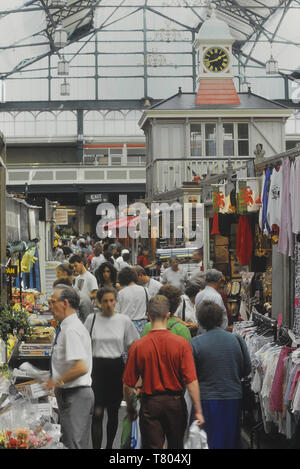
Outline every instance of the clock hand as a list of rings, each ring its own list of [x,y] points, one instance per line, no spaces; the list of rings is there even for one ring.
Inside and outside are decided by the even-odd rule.
[[[215,62],[220,60],[221,58],[226,57],[226,54],[224,54],[220,56],[215,59],[210,60],[209,63]]]

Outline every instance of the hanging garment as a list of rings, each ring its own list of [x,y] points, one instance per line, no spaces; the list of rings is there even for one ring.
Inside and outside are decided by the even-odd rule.
[[[282,181],[282,168],[281,166],[273,170],[270,182],[270,187],[268,203],[267,212],[267,220],[270,227],[272,228],[273,225],[276,225],[280,227],[281,217],[281,203]]]
[[[237,238],[236,242],[237,254],[239,261],[244,266],[249,264],[252,255],[253,249],[253,237],[250,223],[248,217],[244,215],[240,215],[238,225]]]
[[[268,233],[272,232],[271,231],[269,224],[268,225],[267,214],[268,203],[269,193],[270,181],[273,169],[269,168],[268,168],[265,173],[262,202],[262,224],[261,228],[263,232]]]
[[[260,187],[260,179],[255,177],[254,178],[238,179],[237,181],[238,203],[238,213],[243,214],[250,212],[258,212],[260,207],[261,202]]]
[[[220,234],[219,229],[218,218],[219,220],[219,213],[217,212],[215,212],[213,218],[213,222],[212,226],[211,235],[215,235]]]
[[[295,162],[291,162],[290,179],[290,195],[291,205],[292,227],[292,232],[296,234],[300,233],[300,212],[299,208],[300,204],[300,158],[298,157]]]
[[[262,222],[263,216],[263,197],[265,181],[265,171],[261,179],[261,196],[260,194],[261,203],[259,213],[259,227],[262,232],[263,230]]]
[[[298,338],[300,335],[300,243],[297,241],[295,244],[295,256],[294,254],[295,260],[295,289],[294,310],[294,320],[293,331]]]
[[[288,347],[283,347],[280,353],[273,382],[270,397],[270,410],[274,411],[283,412],[283,387],[285,374],[284,365],[284,361],[291,351],[296,349]]]
[[[290,192],[290,163],[289,158],[284,158],[282,165],[282,179],[283,183],[282,186],[281,209],[281,214],[280,229],[278,245],[278,252],[292,257],[294,249],[294,237],[292,231],[291,199]]]

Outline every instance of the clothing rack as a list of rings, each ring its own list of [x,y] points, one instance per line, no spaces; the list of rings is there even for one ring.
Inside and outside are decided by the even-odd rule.
[[[274,337],[275,342],[277,339],[278,329],[277,331],[278,324],[277,320],[271,318],[267,316],[261,314],[257,312],[257,311],[253,306],[252,310],[252,314],[251,312],[252,319],[255,325],[260,326],[265,326],[265,327],[270,329],[270,331],[273,331]]]
[[[255,164],[256,171],[257,170],[263,170],[269,168],[275,168],[281,165],[283,157],[284,158],[289,158],[290,160],[294,160],[295,158],[300,156],[300,148],[296,147],[296,148],[291,149],[281,153],[273,157],[267,158],[260,162]]]

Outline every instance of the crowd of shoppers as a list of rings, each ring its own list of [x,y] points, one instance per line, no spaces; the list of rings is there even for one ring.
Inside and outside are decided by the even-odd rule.
[[[57,267],[57,279],[53,285],[53,293],[48,303],[58,324],[51,360],[51,377],[46,384],[47,390],[55,389],[64,443],[69,448],[101,448],[103,439],[103,414],[107,411],[106,448],[112,448],[118,427],[120,404],[125,400],[129,419],[137,419],[136,400],[140,401],[139,422],[143,449],[183,448],[186,429],[194,419],[206,431],[209,449],[241,448],[241,413],[242,391],[241,379],[250,373],[251,365],[245,342],[228,331],[227,311],[221,294],[224,278],[222,273],[214,269],[203,272],[202,250],[194,251],[195,270],[189,275],[177,258],[170,258],[170,266],[156,280],[150,276],[149,250],[143,249],[136,265],[132,265],[129,251],[117,243],[89,243],[85,238],[70,244],[65,261]],[[187,411],[187,395],[192,401],[192,410],[190,420]]]

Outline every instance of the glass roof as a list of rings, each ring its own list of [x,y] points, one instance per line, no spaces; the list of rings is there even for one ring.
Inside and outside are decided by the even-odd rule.
[[[85,0],[2,0],[0,10],[0,77],[6,82],[6,101],[45,101],[69,99],[77,100],[166,98],[177,92],[179,86],[186,92],[196,91],[196,55],[193,44],[203,22],[211,13],[210,5],[215,4],[217,18],[226,21],[235,40],[233,45],[235,82],[238,89],[243,80],[250,81],[253,92],[272,99],[286,99],[286,80],[292,90],[293,80],[300,77],[299,46],[300,0],[267,0],[263,2],[254,0]],[[63,78],[57,74],[57,63],[64,57],[70,65],[68,80],[71,91],[69,96],[63,98],[60,93]],[[54,42],[54,33],[59,24],[68,32],[68,42],[64,48],[56,48]],[[279,73],[266,76],[265,65],[271,54],[278,61]]]

